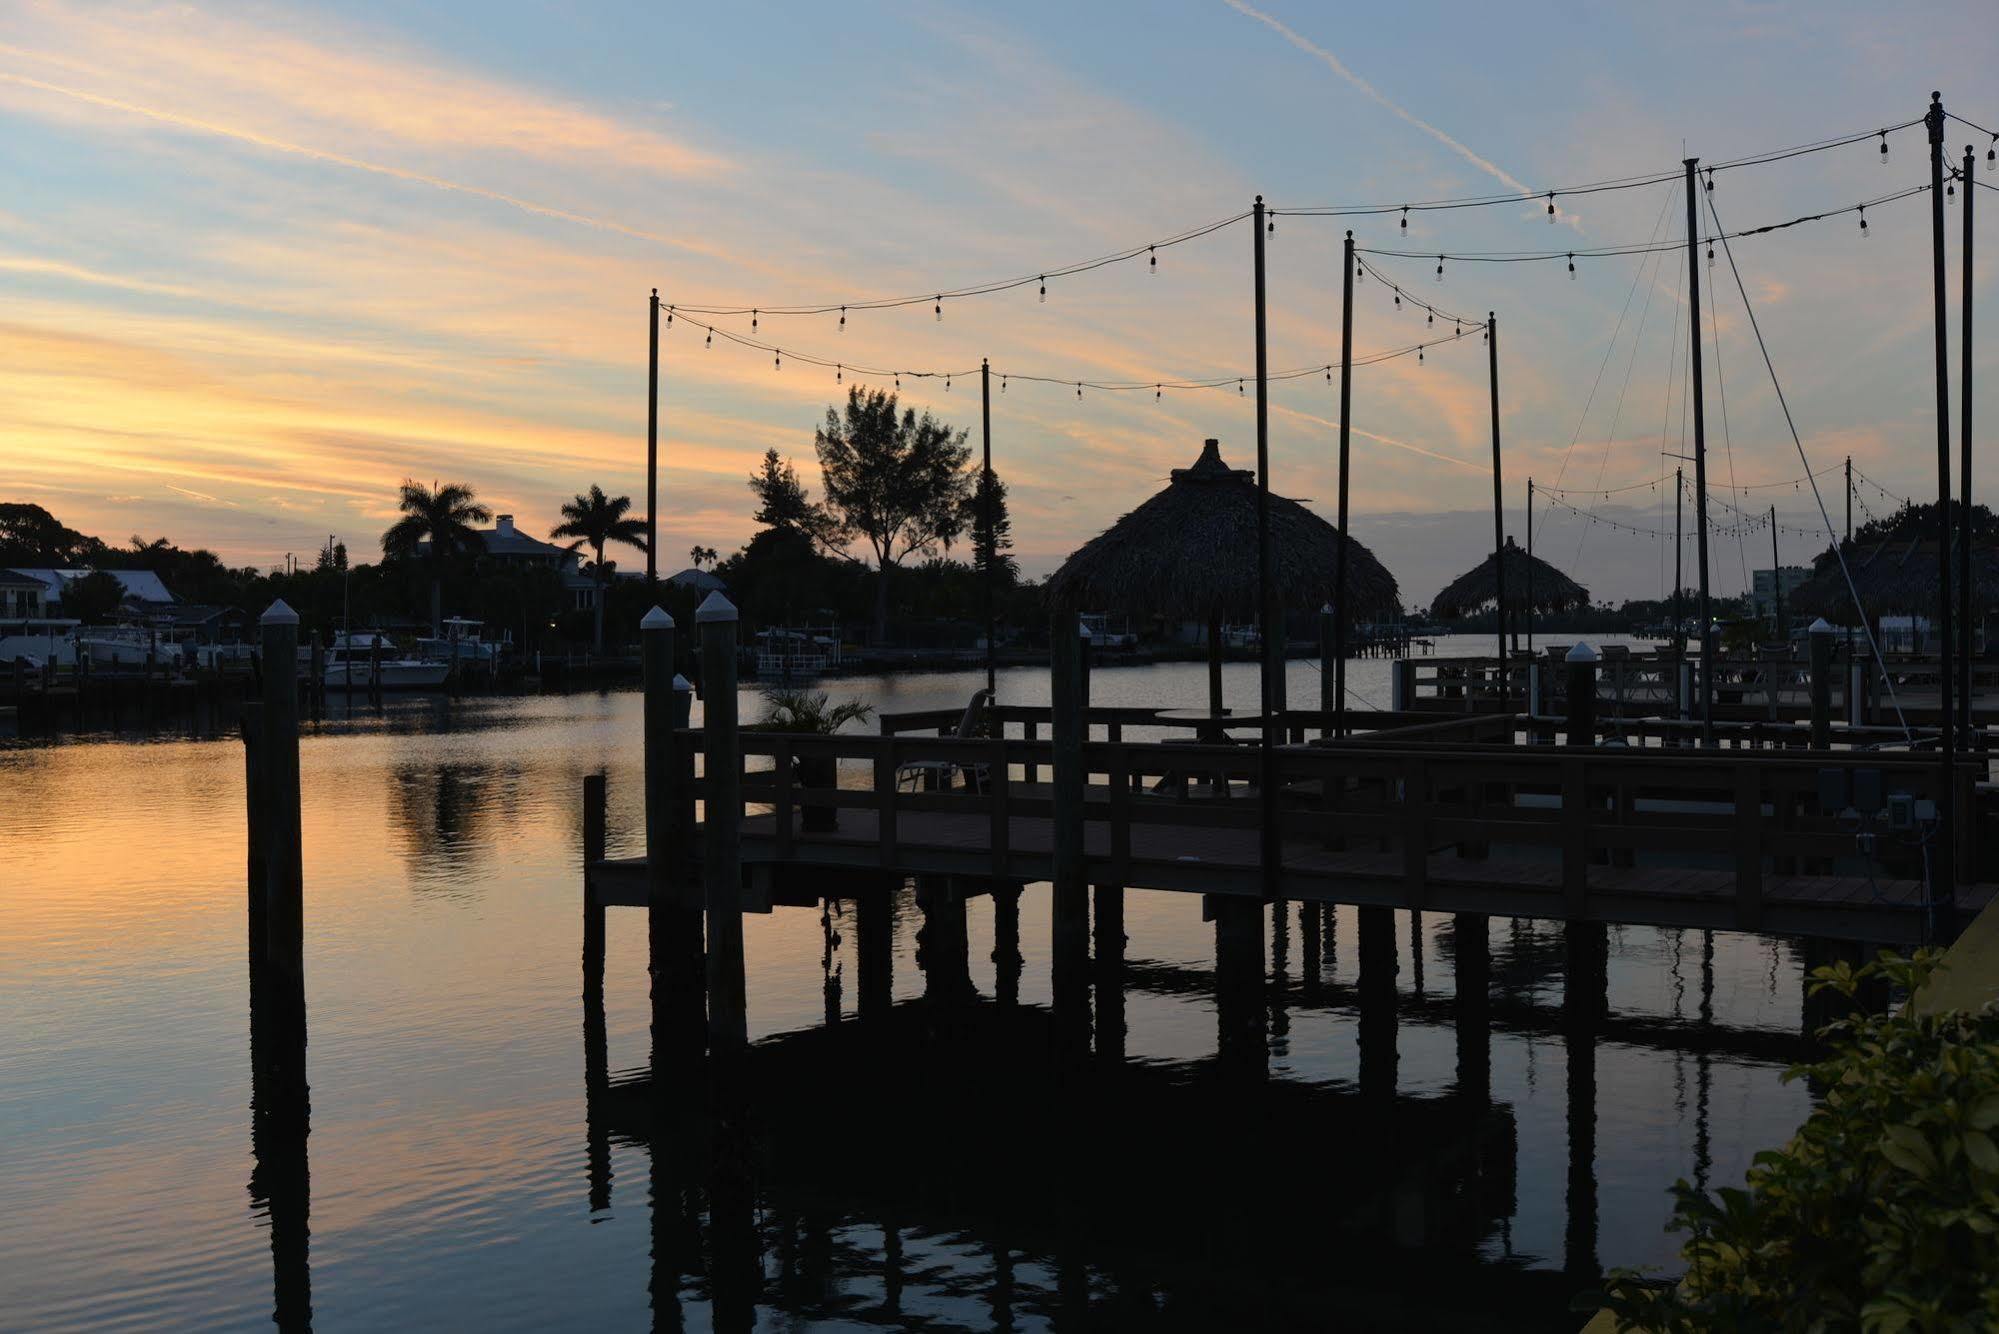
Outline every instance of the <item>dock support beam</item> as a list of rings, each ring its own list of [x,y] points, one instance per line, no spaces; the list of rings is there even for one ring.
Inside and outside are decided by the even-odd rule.
[[[1456,991],[1457,1084],[1460,1095],[1481,1112],[1491,1101],[1490,1006],[1489,1001],[1490,975],[1489,919],[1486,915],[1464,913],[1453,918],[1454,963]]]
[[[1357,909],[1359,966],[1360,1018],[1358,1033],[1359,1083],[1363,1102],[1372,1113],[1391,1110],[1397,1082],[1397,1054],[1396,975],[1398,968],[1393,908],[1364,905]]]
[[[1267,1044],[1262,901],[1245,897],[1212,895],[1207,901],[1215,927],[1218,1036],[1218,1049],[1221,1066],[1235,1076],[1267,1077]]]
[[[675,730],[688,726],[692,698],[684,680],[674,675],[676,628],[671,616],[656,605],[642,618],[644,725],[645,820],[648,885],[648,958],[651,983],[652,1031],[655,1078],[674,1060],[701,1051],[705,1038],[703,911],[691,901],[686,841],[692,830],[683,812],[692,795],[682,790],[681,773],[675,757]]]
[[[1051,622],[1051,736],[1053,744],[1053,834],[1052,927],[1054,1000],[1058,1015],[1078,1013],[1087,1004],[1088,924],[1089,908],[1084,843],[1085,758],[1087,691],[1084,642],[1074,610],[1056,611]]]
[[[1125,1054],[1126,1027],[1124,1013],[1123,974],[1127,939],[1124,918],[1124,888],[1114,884],[1100,884],[1094,887],[1093,917],[1095,1008],[1096,1015],[1095,1040],[1098,1057],[1121,1062]]]
[[[606,910],[593,882],[592,869],[605,858],[606,845],[607,777],[601,772],[584,776],[582,792],[582,853],[584,872],[583,968],[586,1005],[593,1004],[601,1012],[605,963],[606,931]]]
[[[917,879],[917,902],[924,918],[918,932],[917,964],[924,975],[926,1000],[961,1003],[973,993],[970,975],[965,895],[960,884],[951,877],[927,876]]]
[[[1568,1164],[1565,1269],[1572,1278],[1594,1280],[1598,1272],[1598,1203],[1594,1161],[1596,1125],[1596,1050],[1600,1023],[1607,1011],[1607,934],[1601,922],[1570,922],[1565,925],[1564,1044],[1567,1073]]]
[[[736,641],[738,612],[719,591],[710,594],[695,614],[702,641],[706,799],[704,879],[707,932],[708,1033],[711,1056],[731,1056],[747,1046],[740,849],[742,807],[740,738],[738,724]]]
[[[855,898],[855,927],[857,936],[858,1010],[860,1018],[864,1020],[886,1016],[893,1003],[893,953],[895,898],[903,882],[897,877],[885,877],[880,885],[863,890]]]
[[[1832,626],[1821,617],[1814,622],[1808,631],[1810,683],[1810,743],[1813,750],[1826,750],[1831,748],[1832,686],[1833,658],[1836,645]]]
[[[282,1005],[295,1004],[301,1016],[304,1007],[301,818],[300,812],[299,709],[297,646],[299,618],[282,600],[276,600],[260,618],[263,677],[262,737],[258,765],[263,786],[266,944],[265,979]]]
[[[1016,1005],[1019,999],[1019,984],[1024,962],[1020,947],[1019,904],[1022,891],[1020,885],[1008,882],[994,882],[991,891],[994,920],[994,941],[992,958],[995,968],[994,992],[996,1001],[1002,1005]]]

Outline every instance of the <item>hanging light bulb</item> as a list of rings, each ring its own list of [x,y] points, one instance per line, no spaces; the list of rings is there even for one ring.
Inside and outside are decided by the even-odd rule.
[[[1576,267],[1574,263],[1574,255],[1571,251],[1567,257],[1567,269],[1570,280],[1574,281],[1576,277]]]
[[[1420,344],[1418,348],[1419,364],[1425,360],[1425,354],[1424,349]]]
[[[1357,285],[1362,279],[1364,275],[1364,267],[1361,262],[1357,260],[1355,270],[1355,281]]]
[[[1274,221],[1274,211],[1268,217],[1266,228],[1267,233],[1274,233],[1275,226]]]
[[[774,352],[774,369],[781,369],[781,354]]]
[[[1706,169],[1705,184],[1705,191],[1712,192],[1714,188],[1714,169],[1710,167]]]
[[[1149,272],[1152,276],[1156,276],[1158,271],[1157,267],[1156,246],[1148,244],[1149,260]]]
[[[1325,377],[1328,384],[1332,383],[1331,366],[1327,365],[1325,372]]]
[[[1443,264],[1444,256],[1440,254],[1438,257],[1438,262],[1435,274],[1435,281],[1439,283],[1443,281],[1444,268]]]
[[[712,348],[713,338],[713,330],[709,327],[704,343],[704,347]]]
[[[1430,310],[1426,317],[1426,326],[1434,326],[1434,311]]]
[[[1986,170],[1990,173],[1999,167],[1999,134],[1993,134],[1993,146],[1989,147],[1986,156]]]
[[[1885,166],[1888,161],[1889,148],[1886,138],[1886,130],[1880,132],[1880,140],[1878,160]]]
[[[941,293],[936,298],[936,303],[934,309],[935,317],[936,321],[941,322],[942,315],[941,300]]]
[[[1076,383],[1076,395],[1079,400],[1083,397],[1081,381]]]
[[[1951,183],[1946,186],[1946,201],[1947,205],[1954,204],[1955,191],[1954,178]]]
[[[1408,215],[1409,209],[1406,205],[1402,207],[1402,215],[1400,221],[1400,229],[1406,232],[1408,224]]]
[[[1714,249],[1712,243],[1707,246],[1706,255],[1708,268],[1711,270],[1715,267],[1716,262]]]
[[[1039,301],[1045,305],[1047,293],[1045,274],[1040,276]]]
[[[1549,192],[1547,199],[1546,214],[1548,222],[1552,225],[1556,220],[1556,196],[1555,192]]]
[[[1242,396],[1244,392],[1244,381],[1240,377],[1238,380],[1238,386],[1239,396]]]
[[[843,382],[843,366],[836,365],[836,383]]]
[[[898,391],[900,388],[900,382],[899,371],[894,373],[894,381],[895,387]]]
[[[947,374],[946,381],[946,387],[948,393],[951,389],[951,377]]]
[[[1395,289],[1394,300],[1395,309],[1399,312],[1402,304],[1399,289]]]
[[[838,326],[838,331],[843,333],[847,323],[847,318],[846,307],[842,306]]]
[[[1162,386],[1156,383],[1155,388],[1155,402],[1161,401],[1163,397]]]
[[[674,306],[670,305],[667,308],[667,317],[666,324],[670,330],[674,317]]]
[[[1002,392],[1005,393],[1007,389],[1007,376],[1003,375],[1002,382]]]
[[[1859,216],[1859,229],[1863,239],[1866,239],[1869,234],[1869,229],[1867,221],[1865,217],[1865,205],[1861,205],[1858,210]]]
[[[753,313],[752,328],[753,332],[757,330],[759,326],[758,313],[754,308]]]

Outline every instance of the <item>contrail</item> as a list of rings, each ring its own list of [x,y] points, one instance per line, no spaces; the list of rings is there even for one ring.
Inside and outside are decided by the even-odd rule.
[[[1223,0],[1233,9],[1266,25],[1295,47],[1321,61],[1337,75],[1378,104],[1435,139],[1471,164],[1524,196],[1531,197],[1535,191],[1492,162],[1482,157],[1457,139],[1397,104],[1348,67],[1336,56],[1272,16],[1240,0]]]
[[[714,258],[729,259],[725,253],[716,248],[470,184],[276,138],[257,132],[104,96],[84,90],[0,70],[0,81],[65,97],[191,131],[226,138],[273,151],[302,156],[325,163],[494,201],[535,215],[568,222]]]

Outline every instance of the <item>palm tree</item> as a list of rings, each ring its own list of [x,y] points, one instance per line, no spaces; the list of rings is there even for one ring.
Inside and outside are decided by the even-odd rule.
[[[491,510],[476,502],[472,487],[456,483],[428,487],[406,478],[401,487],[398,506],[404,516],[381,536],[384,558],[409,560],[425,554],[431,582],[431,619],[433,636],[441,633],[441,585],[444,565],[460,553],[475,553],[484,550],[484,537],[472,525],[491,521]]]
[[[629,496],[607,497],[600,487],[593,483],[587,495],[579,494],[561,506],[564,522],[551,530],[551,536],[572,538],[569,548],[572,552],[587,544],[595,553],[594,576],[598,585],[595,613],[595,643],[598,653],[604,648],[604,617],[608,578],[604,555],[605,544],[612,541],[622,542],[644,552],[647,548],[645,520],[626,517],[632,503]]]

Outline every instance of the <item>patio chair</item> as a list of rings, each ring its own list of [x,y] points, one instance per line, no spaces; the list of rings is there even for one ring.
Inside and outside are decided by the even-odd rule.
[[[988,765],[983,762],[968,765],[948,760],[914,760],[898,765],[896,781],[899,790],[907,783],[911,790],[919,790],[925,786],[925,779],[934,777],[938,787],[949,788],[954,773],[963,772],[967,787],[975,791],[983,790],[988,774]],[[982,688],[975,692],[962,715],[954,736],[961,740],[970,739],[977,735],[992,694],[988,689]]]

